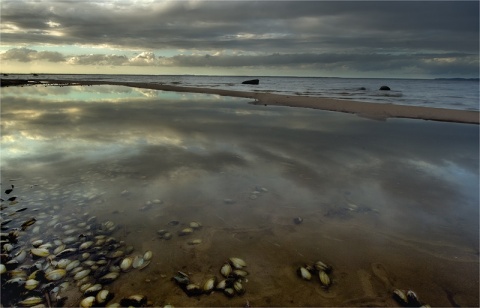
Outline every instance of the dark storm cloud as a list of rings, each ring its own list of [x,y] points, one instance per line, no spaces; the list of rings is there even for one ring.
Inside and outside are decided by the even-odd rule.
[[[469,65],[469,73],[478,71],[479,21],[479,1],[260,1],[155,1],[151,2],[107,1],[2,1],[2,43],[8,45],[21,45],[44,44],[102,46],[106,45],[127,50],[142,50],[148,52],[179,49],[198,53],[192,56],[188,53],[163,59],[151,54],[149,58],[128,59],[123,56],[103,55],[82,55],[70,60],[70,64],[123,65],[239,66],[263,65],[268,66],[296,65],[300,63],[313,66],[323,66],[343,62],[360,69],[366,65],[352,62],[376,58],[382,68],[403,66],[423,67],[428,71],[442,71],[443,62],[426,64],[422,62],[426,55],[433,55],[430,60],[454,53],[459,55],[450,64],[460,63],[456,71],[462,71],[466,63],[472,62],[474,69]],[[23,62],[34,59],[16,49],[2,59],[16,59]],[[61,61],[62,56],[58,55],[52,61]],[[218,52],[220,57],[208,56]]]

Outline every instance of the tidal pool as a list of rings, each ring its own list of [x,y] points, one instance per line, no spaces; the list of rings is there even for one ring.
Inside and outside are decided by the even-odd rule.
[[[37,218],[37,222],[21,231],[11,255],[23,249],[30,251],[32,240],[43,239],[45,243],[62,240],[79,229],[81,239],[90,236],[85,228],[93,215],[100,222],[111,221],[117,227],[109,236],[134,247],[133,257],[151,249],[153,257],[148,267],[123,273],[105,288],[116,294],[111,303],[133,294],[145,294],[152,305],[199,306],[282,306],[399,306],[392,296],[393,289],[414,290],[421,302],[434,306],[478,306],[479,299],[479,131],[476,125],[397,119],[382,122],[345,114],[308,109],[248,104],[250,100],[209,95],[144,90],[119,86],[80,86],[58,87],[29,86],[1,88],[1,164],[2,198],[18,197],[14,202],[3,201],[2,212],[3,232],[9,232],[31,218]],[[246,260],[248,276],[242,280],[246,293],[229,298],[220,292],[188,297],[171,278],[179,271],[187,273],[191,281],[201,285],[210,276],[221,278],[220,268],[231,256]],[[296,273],[298,267],[320,260],[332,266],[330,289],[323,288],[315,274],[311,281],[302,280]],[[83,297],[71,275],[67,275],[66,306],[76,306]],[[203,227],[184,237],[177,234],[192,221],[200,222]],[[162,239],[156,232],[163,229],[174,235],[170,240]],[[30,265],[37,261],[28,256],[22,265]],[[22,291],[19,296],[23,299],[32,293]],[[12,184],[14,188],[10,195],[4,193]],[[293,223],[296,217],[303,218],[302,224]],[[9,279],[8,274],[2,274],[2,283]],[[2,297],[2,304],[15,301]],[[202,241],[192,245],[194,238]]]

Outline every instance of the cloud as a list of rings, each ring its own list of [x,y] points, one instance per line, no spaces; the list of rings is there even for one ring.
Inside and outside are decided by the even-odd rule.
[[[47,51],[42,51],[38,52],[38,51],[32,49],[22,48],[13,48],[0,55],[2,60],[13,60],[21,62],[42,61],[57,62],[61,62],[65,61],[65,57],[61,53],[57,52]]]

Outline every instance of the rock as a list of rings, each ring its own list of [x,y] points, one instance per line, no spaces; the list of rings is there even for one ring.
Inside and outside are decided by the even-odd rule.
[[[387,91],[390,90],[390,87],[386,86],[381,86],[379,90],[383,90]]]
[[[247,84],[258,85],[259,83],[259,79],[255,79],[251,80],[247,80],[242,82],[242,84]]]

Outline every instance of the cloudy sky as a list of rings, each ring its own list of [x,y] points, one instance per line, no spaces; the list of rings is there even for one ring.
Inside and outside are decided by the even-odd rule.
[[[99,0],[95,1],[43,0],[32,1],[1,0],[0,70],[4,73],[81,73],[273,75],[356,77],[479,77],[479,1],[237,1]]]

